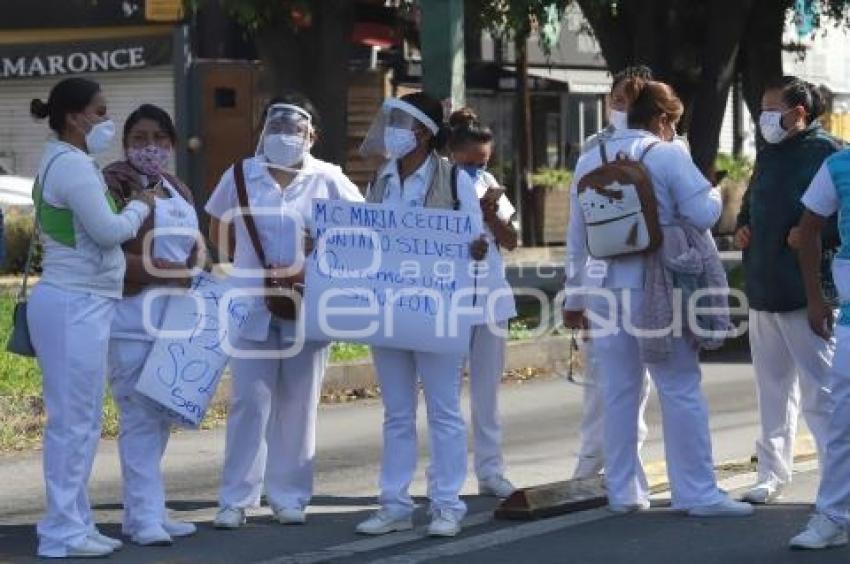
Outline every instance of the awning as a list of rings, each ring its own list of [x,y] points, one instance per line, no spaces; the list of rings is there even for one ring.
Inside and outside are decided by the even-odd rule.
[[[545,68],[534,67],[528,69],[529,76],[565,83],[568,87],[569,92],[577,94],[605,94],[610,91],[612,80],[610,73],[606,70]]]

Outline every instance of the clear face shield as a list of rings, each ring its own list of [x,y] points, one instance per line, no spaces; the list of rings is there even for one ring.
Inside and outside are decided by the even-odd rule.
[[[268,110],[262,132],[259,139],[255,155],[268,166],[285,170],[298,171],[305,157],[309,153],[312,143],[313,126],[310,114],[301,107],[289,104],[274,104]]]
[[[365,157],[378,156],[389,159],[398,159],[415,150],[419,143],[414,130],[418,127],[424,127],[433,135],[437,135],[439,127],[430,117],[413,105],[399,99],[391,98],[385,101],[372,123],[360,147],[360,154]]]

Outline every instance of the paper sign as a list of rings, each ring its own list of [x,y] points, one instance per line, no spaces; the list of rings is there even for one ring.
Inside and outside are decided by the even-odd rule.
[[[329,200],[314,200],[313,223],[316,229],[316,248],[307,261],[304,304],[306,339],[350,341],[403,350],[465,353],[469,347],[470,326],[476,317],[471,308],[475,304],[473,278],[475,268],[469,253],[469,244],[479,236],[480,225],[468,214],[454,211],[414,207],[402,208]]]
[[[220,303],[229,286],[223,281],[203,271],[193,281],[190,289],[182,294],[159,298],[168,300],[162,320],[159,337],[154,343],[141,374],[135,390],[155,401],[176,424],[186,427],[198,428],[212,399],[228,359],[221,346],[231,322],[242,327],[247,317],[246,311],[234,300],[226,309],[229,319],[220,319]]]

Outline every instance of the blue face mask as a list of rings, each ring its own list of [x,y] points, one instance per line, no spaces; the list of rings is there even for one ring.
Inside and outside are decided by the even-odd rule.
[[[474,181],[478,179],[483,173],[485,171],[485,167],[482,165],[476,165],[470,164],[468,165],[458,165],[459,169],[467,173]]]

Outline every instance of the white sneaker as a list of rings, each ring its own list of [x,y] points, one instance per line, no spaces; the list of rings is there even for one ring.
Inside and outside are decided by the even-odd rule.
[[[88,538],[103,545],[107,546],[113,549],[113,551],[117,551],[123,548],[123,543],[121,540],[104,535],[96,529],[88,535]]]
[[[513,484],[502,475],[496,475],[479,481],[479,495],[496,497],[502,499],[509,497],[516,489]]]
[[[114,551],[110,546],[103,544],[92,539],[91,537],[87,537],[82,541],[74,545],[68,546],[65,558],[102,558],[111,555]]]
[[[428,535],[434,537],[454,537],[461,531],[460,520],[453,512],[446,510],[438,509],[433,511],[433,515],[432,520],[428,528]]]
[[[649,510],[651,506],[649,501],[644,501],[644,502],[633,504],[609,504],[608,508],[610,512],[620,515],[635,513]]]
[[[131,541],[137,545],[146,546],[169,546],[173,544],[173,539],[160,524],[156,524],[142,529],[134,533],[131,537]]]
[[[783,492],[783,487],[774,482],[762,482],[757,484],[743,495],[741,500],[752,504],[768,504],[780,498]]]
[[[304,524],[306,521],[306,514],[304,510],[295,508],[273,508],[274,517],[280,524],[287,525]]]
[[[752,515],[754,513],[754,509],[752,505],[748,503],[733,500],[727,497],[720,502],[710,505],[700,506],[694,507],[688,510],[687,515],[694,517],[740,517]]]
[[[246,523],[245,509],[229,507],[223,507],[219,509],[214,520],[214,527],[218,529],[238,529]]]
[[[572,479],[583,480],[598,477],[602,472],[604,468],[601,457],[588,457],[579,457],[579,461],[573,473]]]
[[[162,523],[162,527],[171,537],[176,538],[191,536],[197,532],[197,528],[195,524],[187,522],[169,519],[167,519]]]
[[[811,518],[805,530],[790,540],[789,546],[793,549],[801,549],[814,550],[842,546],[848,544],[848,538],[847,531],[820,513],[815,513]]]
[[[381,509],[376,512],[368,519],[357,526],[356,532],[360,534],[373,535],[381,535],[393,532],[411,530],[413,527],[411,516],[401,517],[395,516],[391,512]]]

